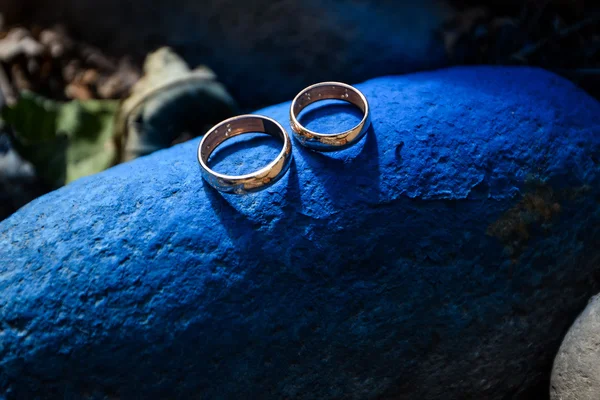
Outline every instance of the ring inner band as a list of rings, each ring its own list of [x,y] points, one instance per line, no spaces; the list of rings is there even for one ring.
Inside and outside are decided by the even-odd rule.
[[[213,131],[209,132],[205,140],[204,144],[200,150],[200,155],[203,162],[208,165],[208,159],[215,149],[222,143],[227,140],[245,133],[256,132],[268,134],[285,142],[285,134],[276,124],[269,120],[256,117],[246,117],[234,120],[224,125],[216,127]]]
[[[318,101],[331,99],[338,100],[342,100],[351,103],[359,108],[365,114],[366,106],[361,96],[355,89],[339,85],[327,84],[327,85],[311,87],[306,90],[299,95],[293,107],[293,112],[297,119],[300,112],[309,105]]]

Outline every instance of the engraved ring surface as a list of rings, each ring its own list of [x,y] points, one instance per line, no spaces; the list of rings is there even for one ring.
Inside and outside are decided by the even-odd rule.
[[[357,143],[365,134],[369,128],[370,124],[370,115],[368,102],[365,96],[357,89],[347,84],[336,82],[323,82],[308,87],[301,91],[294,99],[290,108],[290,122],[294,135],[301,145],[311,149],[324,152],[341,150],[349,147]],[[317,133],[306,128],[298,121],[298,117],[301,111],[309,105],[315,102],[328,99],[343,100],[356,106],[362,111],[364,115],[360,123],[351,129],[340,133],[330,134]]]
[[[284,128],[274,120],[260,115],[240,115],[223,121],[215,126],[205,134],[198,147],[198,159],[201,169],[202,175],[206,182],[219,191],[227,193],[244,194],[259,191],[272,185],[284,176],[290,165],[292,154],[291,140]],[[234,176],[217,173],[208,167],[208,160],[213,151],[224,141],[242,134],[251,132],[259,132],[268,134],[283,141],[283,148],[276,158],[265,167],[257,171],[244,175]]]

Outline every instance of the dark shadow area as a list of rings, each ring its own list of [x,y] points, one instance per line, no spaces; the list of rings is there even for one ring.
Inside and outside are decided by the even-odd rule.
[[[10,139],[8,135],[0,133],[0,222],[8,217],[21,207],[36,198],[52,190],[51,186],[41,181],[35,174],[32,168],[28,168],[23,160],[11,147]]]
[[[380,190],[380,180],[379,153],[376,134],[374,128],[370,126],[364,138],[354,146],[348,149],[333,153],[322,153],[299,146],[300,152],[314,175],[332,198],[342,204],[358,200],[363,201],[374,202],[378,201]]]
[[[225,194],[219,192],[208,184],[203,184],[204,190],[211,206],[214,210],[222,225],[227,231],[229,236],[241,249],[245,249],[248,259],[260,262],[270,261],[281,262],[277,257],[269,261],[269,254],[261,251],[263,245],[271,240],[258,229],[262,226],[254,221],[240,211],[231,203],[249,201],[253,201],[252,197],[264,195],[260,192],[242,196]],[[281,201],[284,206],[284,218],[298,211],[301,205],[300,189],[295,160],[292,159],[289,169],[285,176],[272,187],[280,194],[281,188],[286,188]]]

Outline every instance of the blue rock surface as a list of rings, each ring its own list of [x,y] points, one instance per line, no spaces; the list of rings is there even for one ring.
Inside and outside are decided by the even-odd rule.
[[[565,80],[539,69],[482,67],[452,69],[406,76],[377,78],[357,86],[371,102],[373,127],[361,144],[338,154],[319,154],[294,146],[294,161],[287,176],[266,191],[240,197],[220,195],[202,181],[196,159],[197,139],[77,181],[34,201],[0,224],[0,391],[7,399],[44,398],[77,399],[154,398],[217,399],[373,399],[526,398],[535,384],[546,378],[563,334],[591,294],[600,288],[600,104]],[[259,137],[232,144],[213,156],[214,167],[225,172],[246,171],[264,165],[278,146]],[[310,110],[303,120],[314,130],[329,131],[352,123],[358,116],[337,105]],[[288,126],[288,102],[259,111]]]

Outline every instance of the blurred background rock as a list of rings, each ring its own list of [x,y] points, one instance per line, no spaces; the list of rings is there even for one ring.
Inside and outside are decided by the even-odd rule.
[[[323,80],[337,80],[355,83],[377,76],[410,72],[458,64],[538,65],[566,76],[596,97],[600,97],[600,6],[579,0],[477,1],[441,0],[401,1],[379,1],[353,0],[324,1],[212,0],[208,1],[174,0],[141,1],[99,0],[0,0],[2,23],[0,31],[0,86],[6,107],[29,111],[18,101],[25,90],[57,104],[51,105],[43,100],[30,102],[48,105],[43,115],[48,116],[48,110],[62,110],[71,101],[81,102],[81,109],[89,110],[87,101],[124,101],[115,111],[116,124],[112,128],[114,143],[98,140],[99,133],[88,134],[99,151],[115,151],[113,162],[94,163],[93,167],[70,175],[77,177],[201,134],[218,119],[289,99],[305,86]],[[22,146],[19,155],[13,149],[35,137],[37,146],[46,144],[34,133],[37,121],[45,119],[40,115],[17,119],[18,124],[4,124],[0,157],[0,177],[2,184],[0,220],[40,194],[70,181],[67,177],[43,176],[47,170],[26,154],[32,147]],[[132,89],[144,74],[144,63],[150,53],[165,46],[185,67],[189,76],[174,89],[167,78],[145,97],[123,125],[123,112],[134,103]],[[66,135],[59,131],[47,141],[67,140],[62,148],[82,165],[81,158],[90,156],[71,151],[81,129],[71,129]],[[191,71],[208,70],[210,78],[198,79]],[[59,117],[55,126],[63,126]]]
[[[443,65],[445,57],[443,45],[435,36],[447,13],[443,4],[435,0],[407,1],[383,1],[251,0],[247,1],[231,0],[194,1],[190,0],[123,1],[117,0],[0,0],[0,9],[9,25],[15,22],[48,26],[61,24],[79,38],[115,55],[132,57],[141,63],[146,53],[164,45],[170,46],[192,66],[204,63],[213,70],[243,107],[255,108],[290,99],[299,90],[311,83],[325,79],[357,82],[374,76],[406,72]]]

